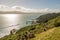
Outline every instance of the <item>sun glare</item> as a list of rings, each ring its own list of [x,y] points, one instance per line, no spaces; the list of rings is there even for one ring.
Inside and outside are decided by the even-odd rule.
[[[4,16],[11,19],[16,17],[18,15],[12,14],[5,14]]]
[[[14,14],[6,14],[5,17],[12,18],[16,17],[16,15]]]
[[[6,20],[12,21],[16,20],[17,15],[15,14],[3,14],[5,15],[1,15],[5,18],[6,18]]]

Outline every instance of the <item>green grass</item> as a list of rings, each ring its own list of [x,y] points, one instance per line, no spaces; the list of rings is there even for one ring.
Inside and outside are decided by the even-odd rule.
[[[37,34],[35,38],[31,40],[60,40],[60,27],[56,27],[54,28],[53,28],[45,32],[43,32],[39,34]]]

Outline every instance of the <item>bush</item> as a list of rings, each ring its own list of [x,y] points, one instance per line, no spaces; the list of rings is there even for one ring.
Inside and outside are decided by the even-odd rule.
[[[60,22],[56,22],[54,25],[56,26],[54,27],[59,27],[60,26]]]

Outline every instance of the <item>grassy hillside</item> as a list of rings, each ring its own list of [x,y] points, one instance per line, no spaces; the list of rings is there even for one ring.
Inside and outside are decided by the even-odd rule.
[[[39,39],[44,40],[60,40],[60,30],[59,32],[60,28],[59,25],[60,27],[60,16],[59,16],[55,18],[50,20],[43,23],[32,25],[27,26],[23,28],[22,28],[15,33],[17,34],[11,34],[4,37],[0,38],[0,40],[41,40]]]
[[[45,32],[43,32],[39,34],[37,34],[35,38],[31,40],[60,40],[60,27],[56,27],[54,28],[53,28]]]

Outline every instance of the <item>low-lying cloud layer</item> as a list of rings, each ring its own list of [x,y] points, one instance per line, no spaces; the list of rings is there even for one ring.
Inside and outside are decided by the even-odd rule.
[[[56,12],[54,13],[60,12],[60,10],[58,9],[51,9],[47,8],[43,9],[32,9],[19,6],[7,7],[9,6],[4,5],[0,5],[0,11],[3,12],[14,12],[15,11],[20,12],[31,13],[29,12],[38,13],[51,13]]]

